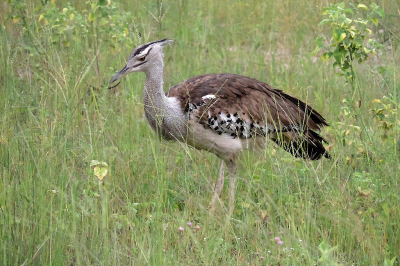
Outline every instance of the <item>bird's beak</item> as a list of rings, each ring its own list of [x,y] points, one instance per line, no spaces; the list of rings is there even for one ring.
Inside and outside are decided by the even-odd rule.
[[[111,84],[120,78],[125,75],[128,70],[127,64],[123,69],[114,76],[112,78],[110,82],[110,84]]]

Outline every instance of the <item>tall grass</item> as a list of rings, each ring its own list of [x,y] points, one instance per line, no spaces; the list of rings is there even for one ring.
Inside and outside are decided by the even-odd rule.
[[[329,65],[310,53],[315,47],[313,40],[325,31],[318,26],[322,9],[329,1],[163,1],[155,1],[122,1],[118,8],[131,11],[135,26],[128,34],[135,44],[166,37],[177,41],[173,46],[165,49],[165,88],[188,78],[203,73],[230,72],[257,78],[308,102],[325,116],[332,126],[323,132],[328,138],[333,159],[311,162],[294,158],[272,144],[261,154],[245,153],[240,159],[236,196],[236,208],[230,221],[226,215],[227,188],[223,194],[214,216],[210,215],[208,208],[220,163],[214,155],[194,150],[184,145],[159,140],[144,118],[142,100],[143,74],[127,75],[118,87],[108,90],[106,85],[116,70],[122,67],[132,48],[123,44],[114,52],[103,47],[95,48],[88,37],[76,40],[68,47],[50,44],[52,33],[49,29],[38,32],[39,22],[33,11],[43,3],[38,1],[26,2],[26,18],[32,20],[31,29],[12,21],[10,3],[3,3],[1,12],[0,117],[0,263],[4,265],[224,265],[321,265],[319,246],[322,242],[338,247],[330,256],[331,263],[346,265],[382,265],[385,260],[400,255],[399,170],[397,122],[389,133],[382,129],[369,110],[377,107],[373,100],[391,96],[394,108],[398,108],[399,72],[398,61],[399,5],[392,1],[378,1],[388,14],[382,25],[374,29],[374,37],[383,42],[387,48],[363,65],[357,66],[363,95],[360,112],[367,127],[358,129],[353,114],[344,114],[344,99],[351,94],[350,89]],[[107,162],[110,168],[103,187],[94,176],[88,164],[93,159]],[[78,11],[85,8],[84,2],[71,1]],[[42,51],[42,56],[36,56],[26,46]],[[283,245],[276,245],[275,236],[282,238]],[[56,6],[62,9],[65,4],[56,0]]]

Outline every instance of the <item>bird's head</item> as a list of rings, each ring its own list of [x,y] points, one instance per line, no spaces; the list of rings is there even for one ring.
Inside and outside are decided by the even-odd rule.
[[[144,72],[155,64],[163,64],[163,48],[164,46],[172,43],[174,41],[166,39],[162,39],[162,40],[150,42],[142,45],[134,49],[130,55],[124,68],[120,71],[111,79],[110,84],[114,82],[123,76],[131,72]]]

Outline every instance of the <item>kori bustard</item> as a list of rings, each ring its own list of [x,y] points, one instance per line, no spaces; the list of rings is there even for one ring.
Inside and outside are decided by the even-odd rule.
[[[232,213],[234,206],[235,177],[237,168],[236,161],[237,155],[245,149],[266,148],[266,138],[270,139],[294,156],[314,160],[329,156],[322,143],[326,141],[315,131],[322,127],[328,125],[324,118],[309,105],[263,82],[248,77],[232,74],[205,74],[188,79],[173,87],[165,94],[163,90],[163,47],[173,41],[165,39],[144,44],[133,50],[129,57],[125,67],[111,79],[110,84],[127,74],[131,72],[144,72],[146,76],[143,99],[145,115],[151,127],[164,139],[184,142],[193,147],[211,152],[223,160],[211,203],[212,209],[222,190],[224,181],[224,161],[228,170],[230,183],[229,196],[229,212]]]

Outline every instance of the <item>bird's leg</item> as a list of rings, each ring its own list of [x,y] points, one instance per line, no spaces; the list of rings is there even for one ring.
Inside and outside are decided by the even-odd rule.
[[[225,166],[224,161],[221,161],[221,164],[218,179],[215,188],[211,203],[210,204],[212,213],[215,209],[215,204],[217,199],[218,199],[221,192],[223,188],[224,182],[224,170]]]
[[[236,172],[237,168],[236,161],[236,156],[234,155],[232,155],[230,159],[226,162],[229,173],[228,177],[230,182],[229,195],[229,216],[232,216],[235,205],[235,190]]]

